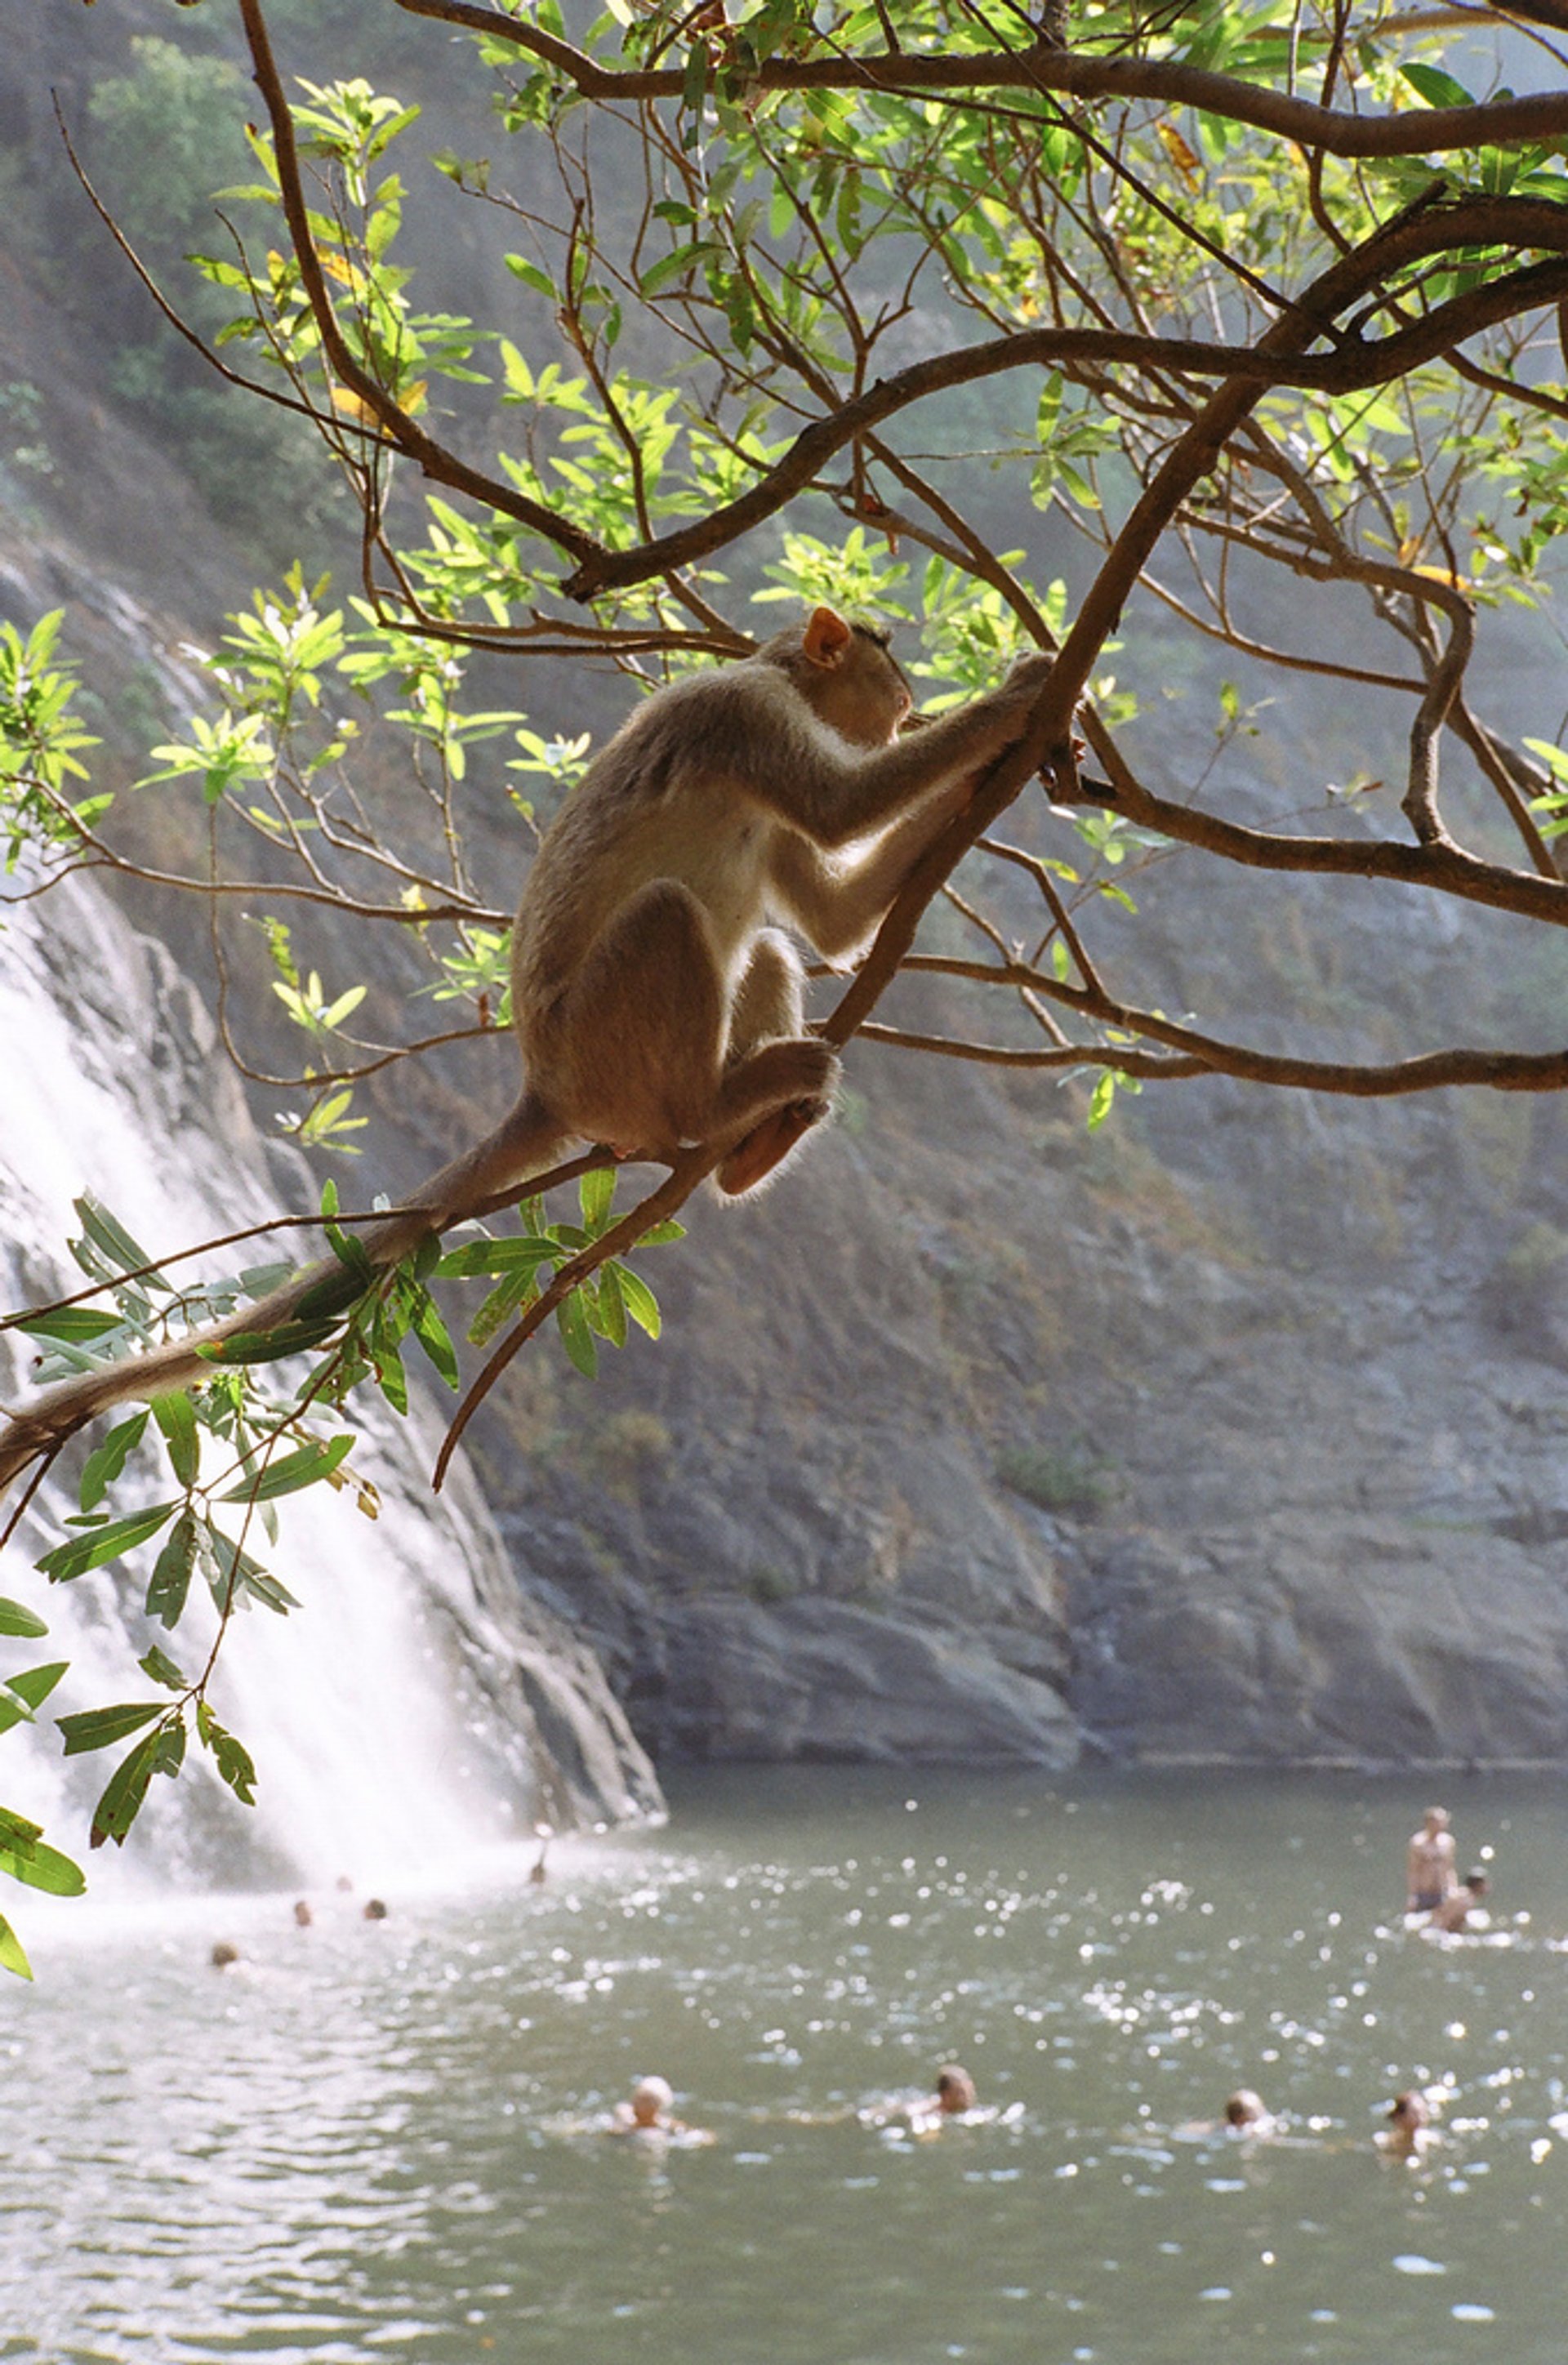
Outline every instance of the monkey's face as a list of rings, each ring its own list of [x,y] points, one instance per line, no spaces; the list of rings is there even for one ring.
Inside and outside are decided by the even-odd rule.
[[[870,635],[857,631],[834,672],[821,682],[820,711],[835,730],[855,745],[871,747],[884,745],[896,736],[913,702],[908,684],[888,650]]]

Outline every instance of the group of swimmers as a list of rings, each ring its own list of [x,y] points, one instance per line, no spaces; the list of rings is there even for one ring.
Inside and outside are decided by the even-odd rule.
[[[1457,1875],[1456,1848],[1447,1809],[1432,1805],[1406,1846],[1406,1913],[1439,1933],[1458,1933],[1470,1925],[1491,1885],[1484,1868],[1473,1868],[1461,1880]],[[915,2135],[934,2133],[947,2120],[980,2116],[975,2083],[968,2070],[954,2062],[940,2068],[933,2092],[908,2102],[882,2105],[857,2114],[868,2123],[885,2126],[902,2121]],[[711,2131],[690,2128],[673,2116],[674,2090],[663,2077],[641,2079],[627,2100],[615,2106],[605,2131],[619,2135],[643,2135],[709,2143]],[[1436,2138],[1427,2095],[1417,2088],[1396,2094],[1376,2141],[1388,2156],[1418,2159]],[[1241,2087],[1226,2098],[1222,2124],[1237,2135],[1261,2138],[1277,2135],[1280,2124],[1255,2090]],[[1195,2132],[1214,2129],[1215,2123],[1206,2122]]]
[[[1426,1809],[1421,1824],[1407,1842],[1406,1861],[1406,1916],[1430,1930],[1453,1935],[1473,1926],[1476,1914],[1484,1922],[1482,1901],[1490,1890],[1490,1877],[1483,1867],[1474,1867],[1461,1880],[1457,1872],[1456,1845],[1448,1810],[1436,1804]],[[1397,2093],[1387,2113],[1385,2126],[1378,2138],[1380,2147],[1396,2158],[1417,2158],[1436,2141],[1427,2095],[1417,2088]],[[1276,2123],[1255,2090],[1240,2088],[1226,2100],[1224,2123],[1238,2134],[1258,2136],[1275,2133]]]
[[[980,2110],[974,2079],[960,2064],[943,2065],[930,2092],[909,2100],[869,2106],[854,2113],[862,2124],[884,2129],[899,2125],[914,2136],[929,2136],[951,2121],[970,2121],[996,2115]],[[601,2124],[603,2132],[619,2136],[645,2136],[661,2144],[706,2145],[717,2140],[711,2129],[692,2127],[674,2114],[675,2092],[666,2079],[654,2074],[641,2079]],[[1435,2139],[1428,2097],[1419,2089],[1399,2092],[1387,2112],[1385,2124],[1376,2138],[1378,2148],[1392,2158],[1418,2160]],[[1219,2124],[1238,2136],[1260,2139],[1280,2135],[1281,2125],[1255,2090],[1242,2088],[1226,2098],[1222,2122],[1201,2122],[1182,2132],[1197,2135],[1217,2132]]]
[[[933,2134],[947,2120],[980,2116],[974,2079],[963,2066],[950,2062],[939,2069],[933,2092],[903,2102],[876,2106],[855,2114],[867,2124],[884,2127],[901,2122],[916,2136]],[[615,2105],[602,2131],[614,2135],[645,2135],[689,2144],[714,2142],[712,2131],[692,2127],[674,2116],[674,2091],[666,2079],[655,2075],[639,2079],[628,2099]]]
[[[1434,2140],[1430,2108],[1424,2091],[1412,2088],[1397,2094],[1386,2113],[1385,2125],[1377,2137],[1378,2147],[1394,2157],[1413,2159],[1420,2157]],[[1251,2089],[1239,2089],[1227,2098],[1224,2114],[1225,2124],[1237,2135],[1253,2137],[1268,2137],[1279,2132],[1279,2122],[1268,2111],[1260,2095]]]

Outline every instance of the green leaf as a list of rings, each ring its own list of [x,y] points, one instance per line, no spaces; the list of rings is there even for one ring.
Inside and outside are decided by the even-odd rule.
[[[636,1246],[641,1247],[674,1242],[686,1237],[686,1227],[673,1217],[654,1225],[640,1237]]]
[[[188,1687],[181,1669],[154,1643],[138,1662],[140,1668],[151,1680],[174,1691],[184,1692]]]
[[[1087,1130],[1097,1130],[1110,1115],[1117,1085],[1117,1077],[1114,1070],[1105,1069],[1099,1077],[1093,1090],[1087,1119]]]
[[[255,1767],[243,1745],[224,1728],[203,1701],[198,1705],[197,1715],[198,1732],[204,1743],[214,1754],[220,1777],[234,1791],[243,1804],[254,1804]]]
[[[507,269],[523,283],[554,303],[559,300],[554,283],[541,268],[524,257],[509,252],[503,259]]]
[[[0,1872],[28,1887],[57,1896],[71,1897],[83,1894],[87,1884],[79,1866],[62,1853],[48,1845],[35,1835],[17,1847],[7,1846],[0,1837]]]
[[[120,1476],[129,1455],[140,1441],[150,1416],[145,1408],[115,1427],[97,1448],[90,1454],[84,1467],[79,1487],[79,1501],[83,1510],[91,1509],[101,1500],[108,1486]]]
[[[308,1351],[327,1341],[336,1328],[336,1316],[331,1318],[309,1319],[300,1318],[286,1322],[267,1332],[243,1332],[196,1349],[203,1360],[218,1366],[246,1366],[278,1361]],[[345,1304],[362,1293],[354,1289]]]
[[[67,1671],[68,1662],[58,1662],[21,1671],[6,1678],[0,1687],[0,1732],[5,1732],[21,1721],[32,1721],[31,1712],[38,1709]]]
[[[456,1354],[448,1330],[432,1299],[422,1289],[420,1294],[421,1302],[415,1309],[412,1325],[413,1334],[439,1375],[454,1392],[460,1386],[460,1373]]]
[[[689,241],[681,245],[652,265],[641,277],[638,283],[639,292],[645,300],[651,298],[689,275],[704,255],[713,251],[711,241]]]
[[[296,1597],[247,1552],[215,1528],[207,1528],[200,1538],[199,1546],[217,1603],[221,1610],[239,1592],[254,1598],[282,1616],[299,1605]]]
[[[7,1597],[0,1597],[0,1635],[36,1639],[46,1634],[49,1631],[47,1622],[29,1608]]]
[[[1419,62],[1409,62],[1401,66],[1400,73],[1411,87],[1433,108],[1470,106],[1476,103],[1472,94],[1451,75],[1439,67]]]
[[[579,1184],[579,1201],[584,1226],[593,1237],[602,1231],[613,1204],[617,1177],[615,1168],[601,1167],[589,1170],[581,1177]]]
[[[18,1977],[29,1981],[34,1978],[27,1956],[12,1927],[4,1916],[0,1916],[0,1967]]]
[[[0,1846],[16,1853],[27,1853],[33,1843],[40,1839],[43,1827],[17,1814],[14,1810],[0,1807]]]
[[[329,1220],[324,1226],[325,1235],[336,1259],[357,1282],[361,1290],[375,1278],[375,1268],[362,1240]]]
[[[189,1486],[195,1482],[199,1471],[199,1447],[195,1409],[187,1394],[177,1390],[154,1398],[150,1408],[163,1437],[175,1476],[183,1485]]]
[[[385,1398],[397,1413],[406,1417],[409,1407],[408,1381],[398,1345],[387,1326],[381,1325],[370,1342],[369,1349],[375,1366],[377,1383]]]
[[[37,1564],[52,1584],[70,1581],[121,1555],[156,1533],[180,1507],[171,1500],[113,1522],[57,1546],[40,1558]]]
[[[615,1348],[624,1348],[627,1335],[627,1312],[622,1283],[622,1271],[612,1260],[605,1265],[600,1274],[598,1296],[598,1310],[601,1333]]]
[[[535,1236],[522,1239],[487,1239],[468,1242],[442,1256],[436,1270],[439,1278],[455,1278],[507,1274],[518,1272],[531,1272],[559,1255],[557,1243]]]
[[[556,1309],[557,1325],[569,1359],[585,1377],[596,1378],[598,1365],[597,1351],[580,1292],[573,1291]]]
[[[148,1616],[157,1618],[170,1630],[177,1624],[185,1608],[196,1552],[198,1524],[195,1513],[188,1509],[181,1515],[159,1555],[149,1583],[145,1607]]]
[[[267,1465],[253,1479],[246,1479],[218,1498],[226,1502],[263,1502],[291,1493],[328,1477],[351,1452],[355,1439],[351,1435],[342,1435],[328,1441],[315,1440]]]
[[[64,1754],[69,1756],[109,1746],[165,1712],[162,1702],[128,1703],[62,1717],[56,1721],[64,1738]]]
[[[97,1849],[109,1838],[121,1845],[144,1800],[151,1779],[159,1763],[162,1735],[153,1732],[138,1743],[111,1777],[95,1809],[89,1837],[89,1848]]]
[[[106,1258],[122,1271],[141,1274],[149,1286],[167,1292],[170,1284],[153,1269],[148,1253],[120,1225],[108,1209],[89,1194],[73,1201],[74,1209],[91,1240]]]
[[[642,1277],[629,1268],[617,1267],[618,1282],[627,1315],[652,1339],[658,1339],[662,1327],[662,1318],[655,1296]]]
[[[30,1336],[73,1343],[91,1342],[123,1328],[121,1317],[88,1307],[74,1307],[20,1318],[14,1326]]]

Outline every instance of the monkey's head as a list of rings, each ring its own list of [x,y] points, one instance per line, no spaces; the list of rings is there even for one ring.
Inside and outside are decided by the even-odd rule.
[[[888,649],[887,636],[869,625],[846,622],[828,607],[817,607],[804,623],[773,636],[759,652],[761,658],[786,671],[821,718],[854,745],[875,747],[894,738],[913,703],[908,684]]]

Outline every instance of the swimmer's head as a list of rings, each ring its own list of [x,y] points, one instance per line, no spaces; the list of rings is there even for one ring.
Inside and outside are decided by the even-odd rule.
[[[1254,2090],[1241,2089],[1228,2096],[1225,2108],[1225,2117],[1230,2127],[1240,2128],[1257,2123],[1267,2115],[1264,2105],[1259,2094]]]
[[[1483,1867],[1474,1867],[1465,1875],[1463,1885],[1473,1896],[1478,1898],[1487,1893],[1490,1888],[1489,1877]]]
[[[1408,2090],[1396,2096],[1387,2113],[1390,2123],[1402,2131],[1416,2131],[1425,2128],[1429,2124],[1429,2112],[1424,2094],[1417,2090]]]
[[[642,2079],[632,2090],[631,2110],[635,2125],[646,2127],[657,2126],[674,2102],[674,2092],[668,2082],[659,2075]]]
[[[940,2069],[935,2083],[935,2093],[940,2109],[945,2113],[958,2114],[975,2109],[978,2090],[969,2073],[958,2064],[947,2064]]]
[[[1444,1807],[1433,1805],[1426,1809],[1424,1820],[1428,1832],[1433,1833],[1449,1829],[1450,1819],[1449,1810]]]

